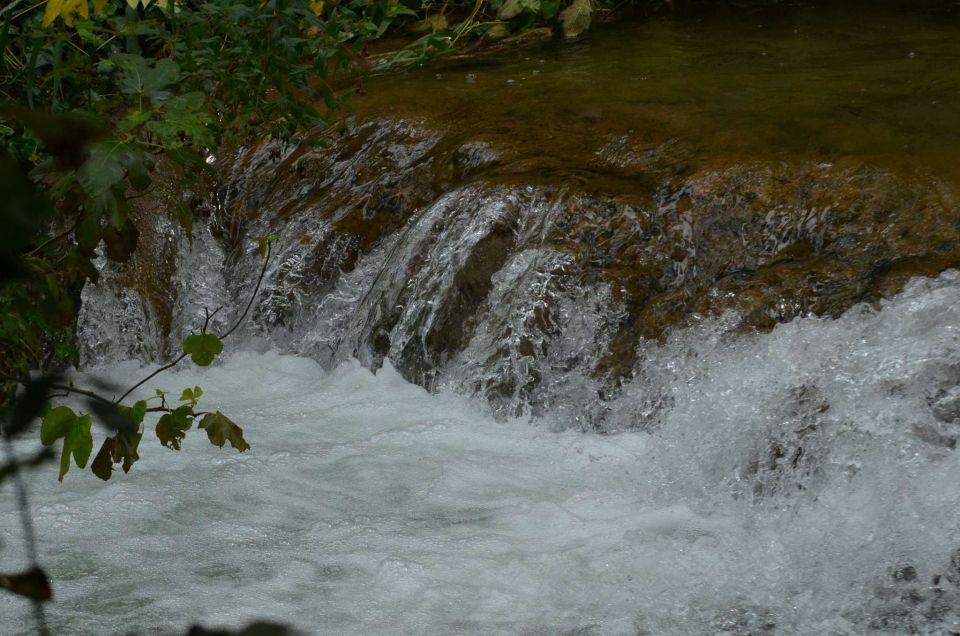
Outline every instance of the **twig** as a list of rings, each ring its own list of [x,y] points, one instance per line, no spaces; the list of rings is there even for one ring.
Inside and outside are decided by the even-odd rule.
[[[233,326],[224,333],[218,336],[221,340],[227,337],[236,330],[245,318],[249,311],[257,295],[263,280],[269,261],[271,253],[270,245],[268,243],[263,263],[258,280],[248,303],[243,313]],[[159,368],[134,385],[112,403],[117,405],[121,402],[135,390],[157,375],[172,368],[181,362],[189,354],[183,353],[173,361]],[[204,326],[205,331],[208,321],[221,309],[219,308],[210,315],[208,312]]]
[[[214,310],[211,314],[207,308],[203,308],[206,315],[204,324],[202,330],[205,334],[206,332],[210,321],[223,307],[221,306]]]
[[[258,293],[264,277],[269,261],[271,253],[271,245],[267,242],[266,249],[266,253],[264,256],[264,261],[256,285],[244,311],[235,323],[224,333],[219,336],[221,340],[226,338],[236,330],[246,317]]]
[[[50,238],[36,247],[27,254],[28,256],[32,256],[53,242],[58,241],[66,237],[78,227],[80,220],[78,219],[73,225],[61,233]]]
[[[86,396],[106,404],[111,405],[116,404],[113,401],[89,390],[79,389],[71,385],[50,384],[50,388],[62,390],[68,393],[74,393]]]
[[[185,358],[188,354],[184,353],[171,362],[159,368],[134,385],[118,398],[111,403],[113,404],[118,404],[121,402],[135,390],[157,375],[174,367]]]

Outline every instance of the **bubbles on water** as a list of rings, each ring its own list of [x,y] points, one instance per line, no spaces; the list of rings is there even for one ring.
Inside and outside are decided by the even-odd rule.
[[[960,341],[955,311],[960,301],[960,274],[950,271],[937,279],[913,281],[901,295],[875,307],[859,306],[837,319],[801,318],[765,334],[735,335],[727,318],[709,319],[643,347],[638,374],[607,407],[626,428],[646,420],[648,431],[603,435],[547,431],[552,419],[564,414],[550,407],[539,425],[513,420],[498,424],[448,392],[433,396],[404,382],[388,360],[375,377],[353,362],[326,376],[312,360],[275,354],[238,354],[221,366],[167,377],[175,385],[203,384],[208,396],[243,424],[254,449],[240,456],[210,449],[201,436],[187,437],[183,453],[141,452],[141,463],[122,481],[103,484],[80,477],[58,488],[55,479],[38,483],[39,531],[56,533],[58,551],[50,557],[51,572],[61,581],[53,620],[72,629],[156,628],[184,616],[226,622],[272,617],[343,633],[375,633],[390,629],[427,634],[584,631],[600,634],[948,634],[960,628],[960,552],[955,528],[960,527],[960,455],[922,427],[957,427],[960,386]],[[552,318],[527,312],[544,293],[570,293],[561,282],[565,255],[547,250],[519,253],[499,271],[493,288],[506,325],[525,333],[550,333]],[[3,596],[0,631],[16,631],[16,601]],[[241,611],[204,613],[211,607],[244,598]],[[128,377],[131,365],[97,369],[100,376]],[[12,507],[1,507],[0,528],[17,524]],[[123,554],[137,553],[144,567],[131,572]],[[589,317],[584,299],[572,298],[570,307]],[[571,389],[562,389],[570,402],[589,399]],[[112,517],[103,511],[119,504],[128,514]],[[116,605],[113,594],[133,599],[137,602]],[[116,588],[103,594],[104,579]]]
[[[101,254],[94,263],[101,274],[98,283],[87,282],[81,293],[81,306],[77,319],[77,343],[81,364],[85,366],[100,364],[113,360],[138,360],[146,362],[156,359],[162,349],[162,337],[157,331],[156,317],[151,315],[149,307],[137,292],[120,284],[123,273],[120,267],[112,264]]]

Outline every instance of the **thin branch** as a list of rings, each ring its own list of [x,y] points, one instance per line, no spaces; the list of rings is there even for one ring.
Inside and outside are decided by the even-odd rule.
[[[29,252],[27,255],[31,256],[37,253],[50,244],[57,241],[61,240],[70,234],[78,227],[80,220],[78,219],[73,225],[61,233],[52,237],[45,241]]]
[[[223,307],[221,306],[214,310],[211,314],[207,308],[204,308],[205,315],[206,315],[204,324],[202,329],[203,333],[206,333],[210,321]]]
[[[64,391],[68,393],[74,393],[86,396],[106,404],[111,405],[116,404],[113,401],[89,390],[79,389],[71,385],[51,384],[50,387],[56,389]]]
[[[225,338],[235,331],[245,318],[249,311],[258,293],[268,265],[271,251],[268,243],[266,253],[264,257],[264,262],[256,285],[248,303],[243,313],[234,325],[223,334],[218,336],[221,340]],[[113,403],[118,404],[135,390],[157,375],[172,368],[181,362],[189,354],[183,353],[178,358],[154,371],[129,389]],[[204,329],[205,330],[207,323],[219,310],[219,308],[212,314],[208,314],[205,324]]]
[[[184,353],[171,362],[159,368],[134,385],[116,400],[111,403],[113,404],[118,404],[121,402],[135,390],[157,375],[174,367],[185,358],[188,354]]]
[[[47,3],[47,0],[41,0],[41,1],[29,7],[14,15],[12,19],[15,20]],[[3,10],[0,14],[1,15],[6,12],[15,8],[15,6],[21,3],[17,2]]]
[[[226,332],[219,336],[221,340],[227,337],[236,330],[246,317],[253,303],[257,296],[270,260],[271,250],[271,245],[267,242],[266,249],[266,253],[264,256],[264,261],[256,285],[248,303],[243,313],[234,324]]]
[[[176,409],[168,407],[151,407],[146,410],[147,413],[173,413]],[[188,415],[195,417],[197,417],[211,413],[207,411],[191,411]]]

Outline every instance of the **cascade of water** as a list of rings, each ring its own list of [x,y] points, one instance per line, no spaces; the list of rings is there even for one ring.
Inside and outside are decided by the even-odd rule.
[[[206,311],[222,307],[213,328],[229,323],[247,302],[262,265],[250,237],[275,233],[279,237],[251,318],[238,334],[239,339],[313,357],[328,369],[353,356],[373,370],[389,357],[405,378],[435,391],[444,386],[485,399],[499,416],[564,410],[570,425],[616,431],[626,424],[608,408],[595,406],[597,395],[613,399],[626,378],[654,373],[644,361],[646,343],[704,316],[730,312],[724,324],[731,330],[772,325],[812,311],[832,315],[906,277],[915,263],[941,263],[936,247],[928,260],[912,257],[905,268],[875,254],[889,248],[872,238],[853,240],[852,228],[887,218],[871,211],[879,203],[902,201],[901,187],[873,170],[847,179],[872,197],[848,201],[830,189],[841,178],[823,167],[812,168],[802,197],[785,187],[781,171],[749,165],[686,179],[680,187],[658,189],[646,204],[577,191],[575,186],[515,186],[474,180],[448,189],[429,201],[400,201],[395,191],[438,188],[421,166],[441,162],[436,135],[400,121],[372,132],[366,123],[353,132],[362,142],[354,152],[331,156],[270,143],[237,153],[224,170],[231,175],[188,240],[166,225],[155,233],[175,244],[176,264],[166,333],[136,317],[121,318],[114,339],[106,316],[156,309],[117,287],[122,278],[106,270],[104,290],[88,289],[79,333],[86,363],[137,356],[143,359],[178,350],[181,339],[204,321]],[[917,252],[908,228],[912,215],[929,216],[950,203],[939,191],[921,186],[902,212],[899,250]],[[388,180],[374,169],[386,160],[371,148],[391,148],[386,161],[399,173]],[[319,179],[292,167],[319,161]],[[669,397],[650,393],[650,418],[656,419],[657,403]],[[826,200],[805,191],[819,187]],[[101,307],[108,300],[121,309]]]
[[[734,334],[728,317],[707,319],[642,348],[646,370],[601,404],[625,430],[617,436],[548,431],[568,424],[565,413],[549,409],[538,424],[498,423],[449,390],[434,396],[404,381],[388,360],[375,377],[354,360],[328,374],[306,357],[238,352],[211,369],[187,369],[158,380],[164,389],[201,384],[211,399],[242,423],[254,449],[242,455],[210,449],[202,435],[188,436],[181,454],[145,446],[134,472],[108,484],[85,478],[37,481],[40,544],[58,546],[44,557],[59,587],[51,618],[59,632],[117,631],[196,622],[239,624],[256,617],[291,622],[311,633],[527,633],[801,635],[907,634],[944,636],[960,629],[960,497],[957,446],[960,434],[960,336],[955,315],[960,304],[960,272],[950,271],[935,279],[918,279],[878,307],[858,305],[837,319],[802,317],[764,334]],[[498,275],[526,279],[530,300],[504,299],[503,328],[524,323],[530,316],[518,308],[550,288],[547,275],[565,262],[554,254],[522,252]],[[18,633],[16,598],[3,596],[0,632]],[[92,370],[103,379],[122,381],[139,365],[112,363]],[[590,386],[567,388],[570,400],[589,399]],[[0,507],[0,529],[17,522],[9,507]]]
[[[125,379],[141,361],[167,359],[210,310],[223,306],[215,330],[242,311],[261,269],[252,237],[279,235],[253,312],[218,365],[168,375],[172,387],[198,384],[247,431],[251,453],[214,455],[194,436],[176,456],[147,453],[125,482],[70,481],[71,491],[43,491],[38,525],[58,547],[50,571],[65,583],[55,619],[63,631],[119,631],[199,619],[232,623],[269,617],[335,633],[418,633],[828,635],[960,633],[960,454],[960,280],[955,167],[955,82],[946,71],[960,41],[952,29],[917,28],[891,44],[883,19],[866,29],[860,17],[842,37],[752,30],[749,42],[697,25],[695,37],[658,22],[599,60],[582,44],[545,59],[482,68],[475,83],[406,77],[379,86],[396,116],[356,115],[312,135],[298,147],[266,142],[225,155],[217,166],[222,178],[188,239],[158,218],[142,248],[170,254],[169,289],[124,291],[137,266],[101,263],[102,284],[86,288],[78,331],[84,362],[103,377]],[[0,611],[0,633],[20,627]],[[130,571],[128,554],[143,558],[143,568]]]

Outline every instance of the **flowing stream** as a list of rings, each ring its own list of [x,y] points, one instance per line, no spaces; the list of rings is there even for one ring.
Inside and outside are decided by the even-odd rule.
[[[354,361],[326,374],[313,360],[275,353],[238,353],[211,370],[174,372],[159,384],[172,389],[201,383],[208,399],[243,423],[252,451],[242,454],[211,449],[201,434],[189,435],[180,454],[151,447],[130,474],[103,484],[90,477],[34,480],[33,493],[44,561],[56,581],[55,633],[170,633],[191,623],[238,624],[257,618],[276,619],[313,633],[698,634],[950,634],[960,628],[960,462],[954,449],[960,429],[960,275],[952,271],[936,280],[919,280],[878,311],[858,306],[838,320],[802,318],[762,335],[725,340],[722,325],[710,321],[677,335],[653,353],[660,377],[632,385],[612,409],[634,410],[650,388],[670,391],[672,404],[657,431],[603,435],[551,431],[551,420],[497,422],[460,396],[429,393],[401,379],[389,364],[375,376]],[[3,596],[2,634],[26,633],[24,604]],[[141,369],[129,362],[90,371],[120,382]],[[3,527],[16,527],[15,512],[4,506]]]
[[[159,447],[147,431],[136,467],[106,483],[74,469],[60,485],[52,468],[36,471],[30,486],[43,563],[54,581],[56,598],[48,613],[54,634],[177,634],[193,624],[239,626],[264,618],[316,634],[735,635],[959,634],[960,618],[960,228],[957,193],[960,27],[915,15],[874,14],[856,19],[802,12],[770,24],[721,18],[622,25],[575,44],[551,43],[499,57],[376,80],[340,122],[294,145],[261,143],[228,151],[216,161],[221,181],[211,196],[195,196],[198,219],[192,238],[161,216],[143,222],[140,253],[127,265],[102,264],[103,283],[86,288],[79,330],[85,378],[123,385],[168,358],[209,307],[225,306],[212,325],[221,330],[249,299],[262,262],[249,237],[280,234],[252,313],[217,365],[164,373],[142,394],[202,385],[204,400],[243,426],[250,452],[211,448],[201,431],[192,431],[178,454]],[[23,555],[12,492],[0,490],[4,563]],[[15,597],[1,596],[0,634],[30,634],[29,607]]]

